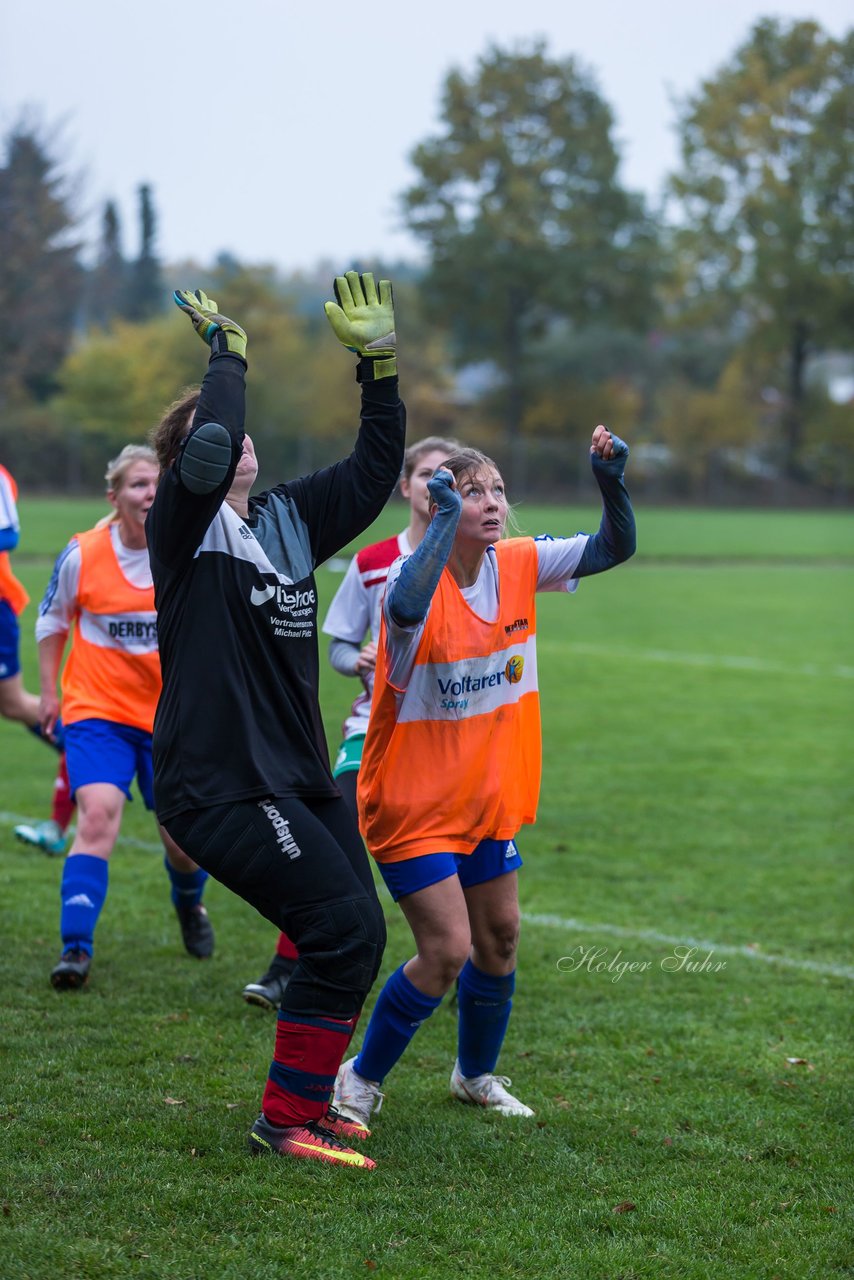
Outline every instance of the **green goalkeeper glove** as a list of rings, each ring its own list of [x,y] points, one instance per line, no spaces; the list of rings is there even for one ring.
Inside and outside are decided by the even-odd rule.
[[[173,291],[173,298],[178,307],[188,315],[194,327],[201,337],[211,348],[213,354],[228,352],[246,359],[247,336],[243,329],[227,317],[218,313],[216,302],[199,289],[194,292],[179,290]]]
[[[396,360],[396,338],[392,286],[388,280],[380,280],[378,293],[372,274],[367,272],[361,276],[355,271],[350,271],[334,279],[334,289],[337,301],[325,303],[326,314],[338,340],[346,347],[360,356],[373,359],[373,379],[395,375],[397,371]]]

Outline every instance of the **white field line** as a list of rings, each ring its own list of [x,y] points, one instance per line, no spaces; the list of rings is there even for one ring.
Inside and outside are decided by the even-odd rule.
[[[812,973],[854,981],[854,967],[831,964],[785,956],[768,954],[745,945],[736,946],[698,939],[683,935],[672,935],[650,930],[631,928],[612,924],[587,922],[574,918],[523,912],[521,920],[532,926],[571,932],[598,934],[676,946],[697,948],[698,953],[711,951],[719,955],[743,958]],[[127,846],[153,853],[162,853],[162,844],[122,835],[119,841]],[[11,827],[23,822],[31,823],[34,819],[21,815],[0,811],[0,824]]]
[[[763,674],[780,675],[795,677],[819,677],[841,679],[854,679],[854,667],[845,665],[808,663],[792,665],[746,656],[704,654],[654,649],[641,649],[575,642],[571,642],[566,646],[573,652],[633,661],[649,662],[694,667],[704,667]],[[556,642],[545,642],[551,647],[557,647]]]
[[[671,935],[652,930],[633,928],[604,923],[592,923],[576,919],[522,912],[522,921],[534,926],[571,932],[608,935],[614,937],[696,949],[700,960],[708,952],[723,956],[738,957],[802,971],[854,981],[854,967],[832,964],[786,956],[770,954],[746,945],[735,946],[682,935]]]

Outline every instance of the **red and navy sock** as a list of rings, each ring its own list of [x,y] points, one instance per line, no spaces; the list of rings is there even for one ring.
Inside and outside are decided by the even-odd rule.
[[[263,1112],[269,1122],[279,1127],[295,1126],[322,1119],[329,1105],[337,1072],[353,1032],[358,1016],[345,1020],[304,1015],[282,1009],[278,1015],[274,1056],[262,1102]]]
[[[460,974],[458,993],[458,1056],[461,1074],[469,1078],[494,1071],[506,1032],[512,1006],[512,997],[515,987],[515,971],[505,976],[490,975],[476,968],[469,958]]]

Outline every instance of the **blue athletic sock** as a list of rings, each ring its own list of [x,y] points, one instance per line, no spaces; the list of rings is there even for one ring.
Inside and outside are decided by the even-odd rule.
[[[68,855],[64,864],[61,886],[61,912],[60,929],[64,949],[76,947],[92,955],[94,930],[107,893],[108,883],[108,861],[82,852]]]
[[[197,868],[194,872],[188,873],[178,872],[169,862],[164,855],[164,865],[171,881],[171,891],[172,901],[176,908],[190,908],[201,902],[204,886],[209,874],[201,868]]]
[[[505,976],[493,976],[477,969],[469,959],[460,974],[458,994],[458,1055],[461,1073],[466,1078],[494,1072],[506,1032],[512,1006],[512,997],[515,987],[515,971]]]
[[[368,1026],[363,1045],[354,1063],[354,1068],[363,1078],[381,1083],[387,1074],[400,1058],[419,1027],[441,1003],[442,997],[433,997],[423,994],[406,977],[401,966],[386,982],[377,1001]]]
[[[60,719],[55,722],[52,735],[49,737],[43,733],[41,726],[38,724],[27,727],[34,735],[59,752],[62,752],[65,748],[64,733],[64,727]]]

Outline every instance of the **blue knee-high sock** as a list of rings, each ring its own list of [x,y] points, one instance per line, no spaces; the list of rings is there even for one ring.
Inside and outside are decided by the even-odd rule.
[[[186,908],[195,906],[201,902],[204,886],[209,874],[201,868],[197,868],[195,872],[187,873],[177,871],[164,855],[164,865],[171,882],[171,893],[172,901],[176,908]]]
[[[469,959],[460,974],[458,996],[458,1057],[463,1077],[473,1077],[494,1071],[506,1032],[512,1006],[512,997],[515,987],[515,971],[509,975],[497,977],[478,970]]]
[[[60,929],[64,948],[77,947],[91,955],[93,951],[93,937],[98,918],[107,894],[108,882],[108,862],[104,859],[83,853],[68,855],[64,864],[61,886],[61,912]]]
[[[426,1020],[441,1003],[442,997],[432,997],[420,992],[406,977],[401,966],[386,982],[377,1001],[369,1023],[362,1048],[355,1061],[354,1067],[358,1074],[371,1081],[381,1082],[402,1055],[421,1023]]]

